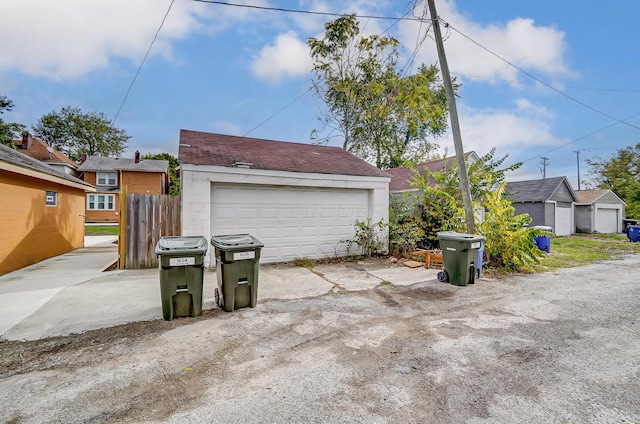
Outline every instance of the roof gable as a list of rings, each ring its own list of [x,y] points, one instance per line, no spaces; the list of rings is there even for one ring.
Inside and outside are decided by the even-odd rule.
[[[15,150],[0,144],[0,162],[5,162],[12,165],[41,173],[46,175],[63,179],[76,184],[80,184],[89,188],[93,188],[93,186],[79,179],[59,171],[48,165],[36,159],[18,152]]]
[[[77,170],[78,165],[72,160],[60,152],[54,149],[40,139],[35,137],[31,137],[29,146],[25,150],[19,142],[16,142],[16,151],[31,157],[45,163],[52,163],[65,164]]]
[[[598,200],[603,200],[603,203],[608,203],[608,200],[602,198],[609,198],[614,199],[622,204],[626,204],[623,200],[618,197],[612,190],[608,189],[595,189],[591,190],[581,190],[575,191],[578,198],[578,202],[583,204],[587,204],[598,203]]]
[[[193,131],[182,129],[180,133],[179,162],[183,164],[206,165],[228,167],[244,167],[254,169],[294,172],[359,176],[382,177],[389,177],[389,175],[365,161],[338,147],[323,146],[226,135]]]
[[[169,169],[169,162],[166,160],[141,159],[137,164],[134,159],[97,156],[90,156],[80,165],[79,170],[84,171],[96,172],[121,171],[144,172],[156,172],[167,173]]]
[[[562,184],[566,184],[575,202],[579,200],[565,176],[560,177],[522,181],[508,182],[505,190],[507,198],[513,202],[544,202],[549,201]]]

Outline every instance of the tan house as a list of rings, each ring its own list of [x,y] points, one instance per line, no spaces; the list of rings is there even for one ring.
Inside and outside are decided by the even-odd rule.
[[[118,222],[120,211],[120,197],[123,187],[127,187],[127,193],[150,194],[167,194],[169,189],[169,162],[165,160],[156,160],[140,159],[140,154],[136,151],[134,159],[96,156],[90,156],[80,165],[79,169],[83,180],[96,187],[96,192],[86,194],[86,222],[98,223],[103,222]]]
[[[80,172],[76,163],[60,152],[48,145],[43,141],[34,137],[29,133],[25,132],[21,140],[15,141],[17,151],[47,164],[60,172],[76,177],[80,177]]]
[[[84,218],[86,193],[94,192],[95,188],[81,180],[56,170],[48,165],[5,146],[0,144],[0,275],[70,251],[83,246],[84,238]]]

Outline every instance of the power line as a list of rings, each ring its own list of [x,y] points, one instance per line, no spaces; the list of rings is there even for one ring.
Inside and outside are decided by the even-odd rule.
[[[640,93],[640,89],[627,89],[605,88],[577,87],[573,86],[565,86],[565,88],[577,90],[598,91],[623,92],[636,93]],[[488,76],[483,76],[473,75],[464,73],[454,72],[450,72],[453,74],[477,79],[494,80],[511,83],[520,84],[529,84],[525,81],[517,80],[511,80],[500,78],[496,78]]]
[[[322,12],[298,9],[293,9],[272,7],[253,5],[232,3],[214,0],[190,0],[195,2],[236,7],[270,11],[305,14],[325,16],[332,16],[339,17],[350,14],[348,13]],[[403,16],[401,17],[396,17],[373,15],[361,15],[353,14],[356,18],[361,18],[381,20],[401,20],[416,21],[416,18]]]
[[[616,122],[612,124],[575,139],[569,142],[547,151],[541,154],[539,154],[521,162],[523,164],[539,157],[542,155],[546,155],[557,150],[581,140],[589,137],[610,128],[619,124],[621,122]],[[640,115],[640,112],[625,118],[625,121],[633,118]]]
[[[536,81],[563,96],[597,113],[616,121],[637,129],[640,129],[640,127],[634,125],[614,117],[587,104],[569,95],[540,79],[509,61],[491,50],[468,36],[444,21],[444,24],[465,38],[484,50]]]
[[[138,76],[156,40],[159,33],[162,28],[169,13],[175,0],[171,0],[171,2],[149,46],[136,72],[126,93],[112,121],[114,125],[127,99]]]
[[[294,99],[280,109],[251,129],[242,135],[244,137],[246,136],[273,118],[305,95],[312,90],[313,87],[309,87],[309,88],[299,95]]]

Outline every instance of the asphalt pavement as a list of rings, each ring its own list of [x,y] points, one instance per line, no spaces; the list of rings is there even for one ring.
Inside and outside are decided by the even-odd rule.
[[[104,271],[117,260],[116,238],[111,236],[95,236],[85,238],[85,247],[0,276],[0,304],[5,305],[0,310],[0,339],[13,340],[33,340],[76,333],[134,322],[152,320],[162,318],[162,310],[158,269]],[[412,269],[394,264],[370,266],[363,262],[319,265],[311,269],[286,265],[267,265],[259,267],[258,302],[268,299],[295,299],[318,296],[328,293],[371,289],[382,284],[405,286],[436,279],[437,270],[421,268]],[[217,282],[215,270],[206,269],[203,283],[203,310],[216,308],[214,292]]]

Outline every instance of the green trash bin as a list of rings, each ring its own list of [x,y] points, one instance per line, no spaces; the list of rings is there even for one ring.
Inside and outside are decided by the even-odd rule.
[[[454,285],[463,286],[475,283],[477,254],[478,250],[483,247],[481,246],[486,237],[475,235],[448,231],[437,233],[443,256],[443,268],[445,269],[438,274],[438,280],[445,282],[449,282]]]
[[[161,295],[163,315],[165,320],[171,320],[175,317],[191,316],[195,317],[202,314],[202,302],[204,267],[204,258],[208,247],[206,238],[199,236],[187,236],[183,237],[169,236],[160,238],[156,246],[155,251],[159,261]]]
[[[236,309],[246,307],[255,307],[257,301],[259,262],[260,255],[263,244],[252,236],[248,234],[233,234],[229,235],[213,236],[210,243],[215,247],[217,286],[214,293],[216,302],[224,311],[231,312]]]

